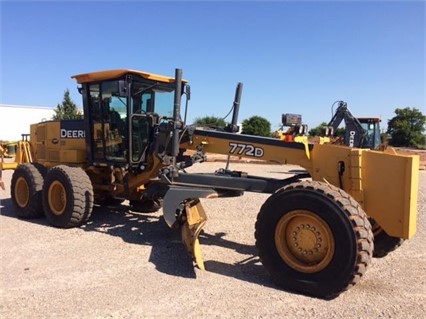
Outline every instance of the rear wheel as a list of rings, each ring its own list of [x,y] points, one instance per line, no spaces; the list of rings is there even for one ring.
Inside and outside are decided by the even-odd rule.
[[[17,165],[17,167],[12,175],[11,186],[11,196],[15,211],[17,216],[21,218],[35,218],[44,216],[41,200],[41,197],[43,185],[43,175],[45,168],[38,164],[28,163]]]
[[[88,175],[79,167],[69,167],[64,165],[60,165],[49,170],[46,176],[43,191],[43,205],[46,216],[50,224],[56,227],[69,228],[81,225],[89,219],[93,209],[93,189]]]
[[[260,259],[276,283],[283,288],[322,298],[333,298],[357,282],[364,273],[371,259],[373,248],[373,236],[367,216],[358,203],[348,194],[336,187],[319,182],[305,181],[289,185],[270,196],[261,209],[257,217],[255,236]]]

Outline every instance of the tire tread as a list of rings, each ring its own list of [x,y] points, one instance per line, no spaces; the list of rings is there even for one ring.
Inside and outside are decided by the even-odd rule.
[[[59,221],[53,214],[47,214],[49,222],[54,226],[64,228],[70,228],[79,226],[86,222],[90,218],[93,208],[93,197],[94,199],[93,188],[90,179],[85,171],[79,167],[72,167],[64,165],[60,165],[52,168],[47,175],[47,181],[50,182],[60,177],[64,177],[66,181],[65,185],[63,185],[67,194],[71,194],[72,204],[71,210],[72,210],[68,219]],[[43,199],[43,203],[45,210],[49,211],[48,195],[44,194]]]
[[[357,249],[356,256],[356,262],[346,282],[341,283],[339,291],[328,291],[326,289],[322,292],[313,294],[319,297],[329,299],[335,297],[344,291],[356,284],[365,272],[372,259],[374,244],[373,235],[370,223],[367,216],[358,202],[357,202],[346,192],[332,185],[316,181],[302,181],[285,186],[278,190],[272,195],[268,199],[261,208],[257,218],[255,236],[260,259],[267,269],[273,268],[273,265],[269,265],[268,259],[264,256],[267,252],[262,251],[259,246],[259,241],[261,234],[259,230],[261,224],[265,219],[269,218],[270,212],[265,208],[268,203],[278,197],[281,193],[290,191],[293,189],[304,189],[313,191],[317,193],[325,194],[325,196],[335,202],[344,212],[350,222],[357,241],[356,244]],[[302,291],[300,292],[312,295],[312,291]]]
[[[20,218],[27,219],[38,218],[44,216],[43,208],[41,202],[41,200],[43,185],[45,169],[41,164],[35,163],[24,163],[17,166],[12,176],[11,187],[11,196],[13,204],[15,208],[16,215]],[[30,192],[29,197],[29,201],[27,206],[23,208],[18,205],[15,198],[15,189],[17,178],[23,177],[28,183],[29,190]]]

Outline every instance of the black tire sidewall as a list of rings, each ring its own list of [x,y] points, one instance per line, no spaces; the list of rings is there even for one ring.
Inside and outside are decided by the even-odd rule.
[[[43,216],[43,212],[41,204],[41,196],[43,184],[43,177],[38,168],[29,162],[24,164],[20,164],[15,170],[12,176],[11,185],[11,197],[17,216],[21,218],[34,218]],[[16,190],[16,184],[19,178],[23,178],[28,186],[29,196],[27,205],[23,207],[18,204],[16,200],[15,194]]]
[[[350,279],[356,262],[357,255],[356,238],[351,224],[344,210],[332,199],[317,191],[306,189],[302,190],[296,188],[277,192],[269,198],[262,207],[264,217],[259,219],[256,230],[256,242],[258,249],[263,251],[261,255],[263,262],[270,272],[274,280],[281,286],[300,291],[300,284],[310,286],[308,290],[314,295],[328,295],[342,290]],[[329,264],[323,269],[317,272],[311,273],[300,272],[287,265],[278,253],[275,244],[275,230],[279,221],[285,214],[298,209],[312,212],[322,219],[332,230],[335,246],[334,254]],[[281,274],[285,272],[285,279]]]
[[[74,197],[73,186],[71,181],[67,173],[60,167],[54,167],[48,171],[45,181],[43,189],[43,206],[45,211],[46,217],[50,224],[56,227],[66,228],[71,227],[70,222],[73,216],[74,208]],[[52,212],[50,208],[48,195],[49,189],[54,181],[60,182],[63,186],[65,190],[66,198],[66,207],[61,215],[57,215]]]
[[[16,168],[12,177],[11,184],[11,196],[13,203],[18,210],[27,210],[30,208],[31,204],[31,196],[35,196],[34,195],[37,191],[35,186],[33,182],[33,178],[30,174],[30,173],[29,169],[21,165]],[[22,178],[24,179],[27,185],[29,193],[29,197],[30,197],[26,206],[20,206],[16,200],[16,185],[17,181],[21,178]]]

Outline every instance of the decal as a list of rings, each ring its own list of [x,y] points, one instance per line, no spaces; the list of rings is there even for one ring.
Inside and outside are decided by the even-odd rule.
[[[229,144],[230,148],[229,153],[235,155],[240,156],[261,157],[264,155],[264,149],[260,147],[256,147],[250,144],[239,143],[235,143],[231,142]]]
[[[85,135],[84,124],[83,120],[62,120],[61,122],[60,135],[61,138],[85,138]]]
[[[349,134],[350,134],[349,139],[349,147],[354,147],[355,136],[356,132],[354,131],[350,131]]]

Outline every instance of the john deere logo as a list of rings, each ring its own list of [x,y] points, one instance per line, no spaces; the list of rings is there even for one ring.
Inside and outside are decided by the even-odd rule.
[[[83,120],[66,120],[61,122],[60,137],[63,138],[85,138],[85,135],[84,124]]]
[[[71,130],[61,129],[61,138],[84,138],[85,136],[85,131],[83,130]]]

